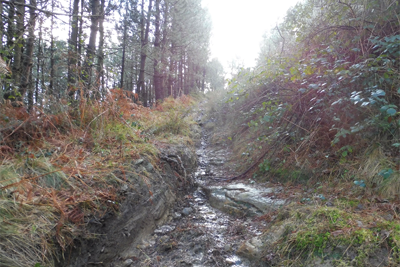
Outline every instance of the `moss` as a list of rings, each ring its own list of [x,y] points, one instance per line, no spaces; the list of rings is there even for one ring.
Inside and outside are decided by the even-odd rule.
[[[350,199],[346,198],[340,198],[337,200],[338,204],[339,205],[344,208],[353,208],[355,207],[360,203],[359,200]]]
[[[312,218],[317,218],[321,220],[326,220],[331,228],[340,227],[345,227],[349,226],[346,222],[346,220],[350,218],[350,215],[344,211],[331,207],[324,207],[319,209],[314,212]]]
[[[370,259],[376,259],[380,262],[388,260],[386,249],[384,244],[387,243],[390,247],[392,260],[395,265],[400,263],[400,225],[396,222],[388,222],[380,219],[373,215],[359,214],[336,207],[314,206],[299,206],[298,204],[292,203],[279,213],[272,229],[267,235],[271,239],[270,237],[278,234],[277,241],[271,242],[266,241],[266,246],[265,251],[274,251],[281,256],[280,262],[285,262],[285,266],[291,265],[296,266],[312,266],[316,259],[327,260],[335,263],[335,266],[374,266]],[[376,227],[368,228],[365,226],[376,224]]]

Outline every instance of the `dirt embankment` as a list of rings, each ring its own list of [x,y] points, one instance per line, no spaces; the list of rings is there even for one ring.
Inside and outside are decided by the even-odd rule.
[[[119,211],[114,213],[107,213],[101,217],[94,216],[86,221],[87,229],[92,239],[75,240],[73,248],[69,249],[58,266],[76,267],[81,266],[108,266],[121,265],[127,259],[131,258],[135,252],[137,244],[141,242],[143,237],[150,234],[168,218],[171,208],[178,197],[191,188],[193,182],[191,174],[196,167],[196,156],[193,150],[183,145],[177,145],[163,149],[158,166],[154,166],[144,158],[133,161],[131,167],[135,169],[137,174],[124,173],[128,183],[120,188],[120,194],[124,194],[124,199],[120,206]],[[146,174],[146,178],[140,174]]]

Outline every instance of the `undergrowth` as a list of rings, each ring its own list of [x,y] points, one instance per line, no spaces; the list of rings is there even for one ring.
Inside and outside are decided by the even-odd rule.
[[[274,225],[265,234],[271,238],[267,239],[264,250],[269,251],[274,251],[274,256],[264,260],[270,263],[279,262],[285,266],[308,266],[315,265],[320,260],[329,262],[334,266],[374,266],[378,262],[385,266],[397,266],[400,262],[398,247],[400,243],[400,223],[387,221],[377,214],[377,210],[371,207],[366,212],[356,211],[352,208],[345,208],[338,202],[334,202],[339,207],[329,207],[321,205],[309,206],[310,205],[300,206],[294,203],[286,207],[280,212],[286,215],[277,215]]]
[[[190,125],[193,123],[189,115],[193,101],[190,97],[183,96],[177,99],[168,98],[154,109],[148,108],[135,104],[124,90],[114,89],[109,95],[107,101],[99,102],[82,99],[77,107],[73,108],[63,103],[56,108],[45,111],[35,108],[29,115],[23,107],[16,108],[8,104],[0,105],[0,134],[2,138],[0,149],[0,266],[53,266],[62,255],[64,250],[78,237],[92,238],[84,229],[89,217],[95,215],[100,218],[109,211],[117,211],[123,198],[118,192],[122,185],[135,186],[127,182],[127,177],[134,175],[141,181],[138,185],[150,186],[145,172],[137,174],[132,162],[144,156],[157,168],[158,146],[184,139],[190,142]]]

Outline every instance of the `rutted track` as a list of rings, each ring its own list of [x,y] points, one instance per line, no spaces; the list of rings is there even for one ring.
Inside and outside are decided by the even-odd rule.
[[[262,233],[261,229],[266,226],[257,222],[253,222],[254,215],[261,215],[265,211],[262,207],[271,207],[284,204],[262,196],[274,190],[270,188],[266,191],[259,190],[252,186],[241,183],[234,184],[218,183],[212,178],[216,176],[220,177],[225,174],[224,165],[229,153],[224,147],[214,147],[209,144],[208,133],[203,129],[201,141],[197,149],[198,163],[198,168],[194,175],[195,183],[195,190],[178,201],[171,212],[172,215],[169,222],[161,226],[148,238],[143,240],[142,244],[135,249],[136,255],[130,258],[126,258],[122,266],[231,266],[263,266],[261,262],[252,262],[238,254],[250,258],[263,246],[258,238]],[[240,195],[246,195],[248,191],[250,202],[245,198],[234,199]],[[265,204],[260,206],[256,203],[251,203],[251,198]]]

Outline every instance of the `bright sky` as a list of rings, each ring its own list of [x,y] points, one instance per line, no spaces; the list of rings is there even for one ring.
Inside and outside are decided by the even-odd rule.
[[[278,21],[282,20],[288,9],[296,4],[300,0],[202,0],[202,5],[208,9],[212,19],[213,27],[211,42],[211,57],[217,57],[224,67],[226,72],[229,72],[229,64],[235,59],[243,63],[245,67],[254,67],[256,59],[258,55],[263,34],[275,26]]]

